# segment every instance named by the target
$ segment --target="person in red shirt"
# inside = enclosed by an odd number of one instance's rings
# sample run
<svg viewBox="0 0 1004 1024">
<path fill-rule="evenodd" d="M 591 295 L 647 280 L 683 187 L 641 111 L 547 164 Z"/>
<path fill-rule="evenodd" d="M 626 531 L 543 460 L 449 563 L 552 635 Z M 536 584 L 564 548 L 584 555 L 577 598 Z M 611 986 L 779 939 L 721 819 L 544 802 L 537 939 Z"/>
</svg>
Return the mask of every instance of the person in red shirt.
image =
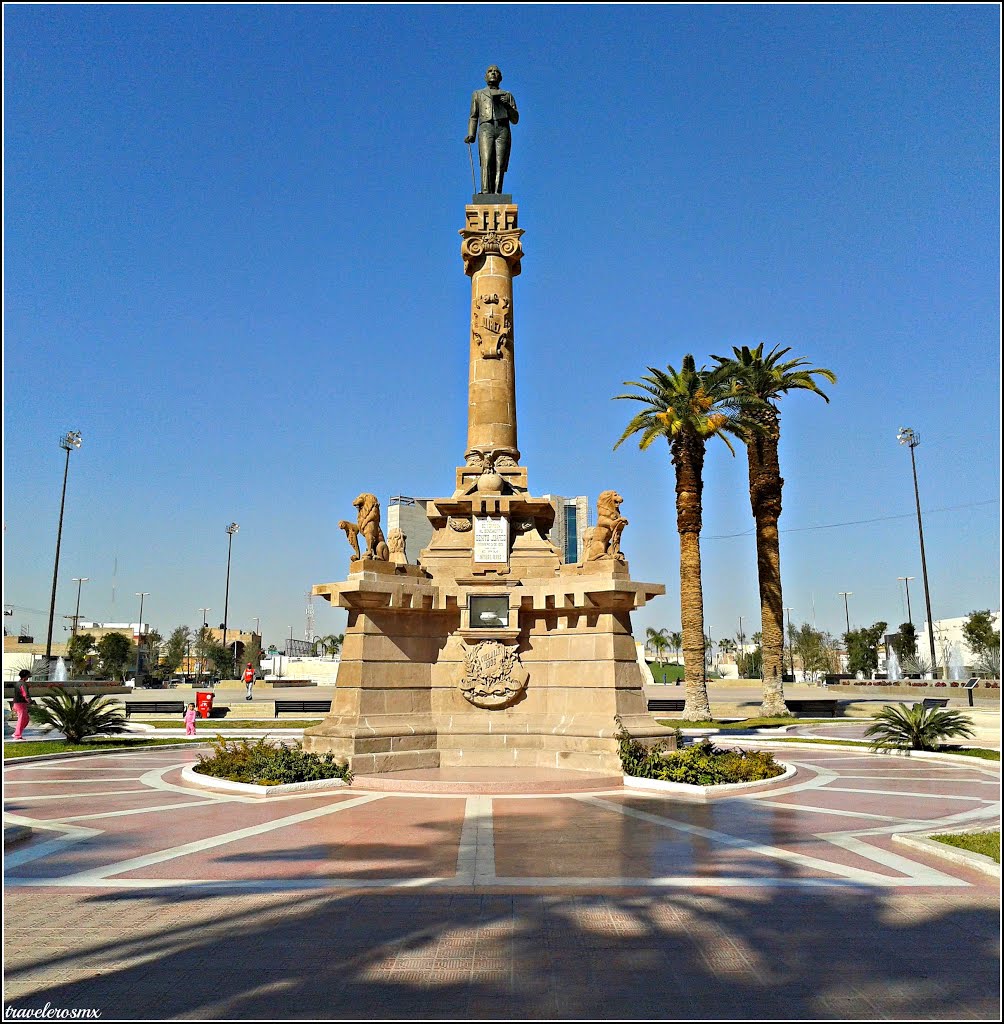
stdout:
<svg viewBox="0 0 1004 1024">
<path fill-rule="evenodd" d="M 23 668 L 19 674 L 19 680 L 14 689 L 14 696 L 12 702 L 12 708 L 18 718 L 13 736 L 13 740 L 23 740 L 23 730 L 27 727 L 29 721 L 30 707 L 32 701 L 28 685 L 31 674 L 29 670 Z"/>
<path fill-rule="evenodd" d="M 246 698 L 247 702 L 252 700 L 252 691 L 256 676 L 252 663 L 248 663 L 243 675 L 243 679 L 245 683 L 247 692 Z"/>
</svg>

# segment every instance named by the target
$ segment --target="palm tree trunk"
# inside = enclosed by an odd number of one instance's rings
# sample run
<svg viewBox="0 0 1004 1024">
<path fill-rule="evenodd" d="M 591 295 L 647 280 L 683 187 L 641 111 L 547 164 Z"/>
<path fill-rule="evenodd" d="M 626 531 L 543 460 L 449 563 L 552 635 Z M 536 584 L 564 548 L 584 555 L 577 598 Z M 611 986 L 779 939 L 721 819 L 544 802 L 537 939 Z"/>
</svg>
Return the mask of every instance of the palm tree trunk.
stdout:
<svg viewBox="0 0 1004 1024">
<path fill-rule="evenodd" d="M 783 687 L 783 603 L 780 564 L 778 522 L 782 506 L 781 499 L 783 480 L 780 475 L 778 456 L 778 428 L 775 420 L 774 429 L 747 442 L 751 506 L 755 521 L 755 526 L 761 618 L 763 673 L 764 687 L 761 714 L 766 717 L 790 715 L 784 700 Z"/>
<path fill-rule="evenodd" d="M 679 439 L 672 445 L 676 475 L 677 513 L 680 547 L 681 620 L 683 639 L 685 694 L 684 718 L 701 722 L 712 718 L 705 677 L 705 640 L 701 570 L 700 533 L 702 522 L 702 476 L 704 452 L 703 443 L 696 439 Z"/>
</svg>

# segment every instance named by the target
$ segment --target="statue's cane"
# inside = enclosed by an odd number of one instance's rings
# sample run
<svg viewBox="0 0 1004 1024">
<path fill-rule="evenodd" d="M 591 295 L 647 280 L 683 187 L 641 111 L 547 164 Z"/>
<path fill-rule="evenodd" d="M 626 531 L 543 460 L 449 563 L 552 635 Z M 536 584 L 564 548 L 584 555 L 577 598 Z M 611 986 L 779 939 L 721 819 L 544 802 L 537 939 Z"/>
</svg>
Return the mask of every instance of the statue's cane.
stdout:
<svg viewBox="0 0 1004 1024">
<path fill-rule="evenodd" d="M 468 143 L 469 158 L 471 167 L 472 177 L 472 187 L 474 192 L 477 193 L 477 188 L 475 174 L 473 164 L 473 159 L 471 145 L 472 144 Z"/>
</svg>

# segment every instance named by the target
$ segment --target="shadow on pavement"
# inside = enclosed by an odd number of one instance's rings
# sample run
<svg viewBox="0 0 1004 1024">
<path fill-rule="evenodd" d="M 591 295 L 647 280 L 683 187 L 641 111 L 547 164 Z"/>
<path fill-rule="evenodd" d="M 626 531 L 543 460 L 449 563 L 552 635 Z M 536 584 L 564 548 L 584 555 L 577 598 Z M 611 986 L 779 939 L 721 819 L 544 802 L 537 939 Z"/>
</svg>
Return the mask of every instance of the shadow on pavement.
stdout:
<svg viewBox="0 0 1004 1024">
<path fill-rule="evenodd" d="M 343 895 L 207 894 L 193 890 L 97 893 L 7 893 L 7 997 L 10 1007 L 100 1007 L 103 1018 L 360 1019 L 387 1018 L 683 1018 L 696 1019 L 999 1018 L 998 910 L 992 889 L 949 893 L 824 890 L 808 893 L 764 888 L 718 892 L 679 890 L 633 895 L 580 895 L 368 892 Z M 45 918 L 28 932 L 31 899 L 45 904 Z"/>
</svg>

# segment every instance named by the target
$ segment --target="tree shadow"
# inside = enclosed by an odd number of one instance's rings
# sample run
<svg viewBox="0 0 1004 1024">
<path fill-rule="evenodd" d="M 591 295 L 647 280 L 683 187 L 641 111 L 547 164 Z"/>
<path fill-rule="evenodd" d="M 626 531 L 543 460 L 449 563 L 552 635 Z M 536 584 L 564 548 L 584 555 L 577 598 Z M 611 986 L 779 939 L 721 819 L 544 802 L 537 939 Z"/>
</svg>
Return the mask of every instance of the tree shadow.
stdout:
<svg viewBox="0 0 1004 1024">
<path fill-rule="evenodd" d="M 106 1018 L 321 1019 L 546 1018 L 575 1019 L 685 1018 L 698 1019 L 996 1018 L 999 975 L 994 948 L 999 919 L 991 898 L 983 900 L 826 890 L 811 893 L 748 889 L 730 892 L 672 890 L 656 894 L 542 895 L 457 892 L 371 892 L 349 895 L 209 895 L 191 890 L 47 895 L 53 910 L 83 904 L 102 925 L 62 954 L 31 948 L 8 969 L 8 1001 L 12 1006 L 98 1007 Z M 68 982 L 57 976 L 82 961 L 88 975 Z M 140 919 L 161 921 L 156 932 L 135 925 Z M 51 981 L 29 979 L 39 969 L 53 972 Z"/>
</svg>

